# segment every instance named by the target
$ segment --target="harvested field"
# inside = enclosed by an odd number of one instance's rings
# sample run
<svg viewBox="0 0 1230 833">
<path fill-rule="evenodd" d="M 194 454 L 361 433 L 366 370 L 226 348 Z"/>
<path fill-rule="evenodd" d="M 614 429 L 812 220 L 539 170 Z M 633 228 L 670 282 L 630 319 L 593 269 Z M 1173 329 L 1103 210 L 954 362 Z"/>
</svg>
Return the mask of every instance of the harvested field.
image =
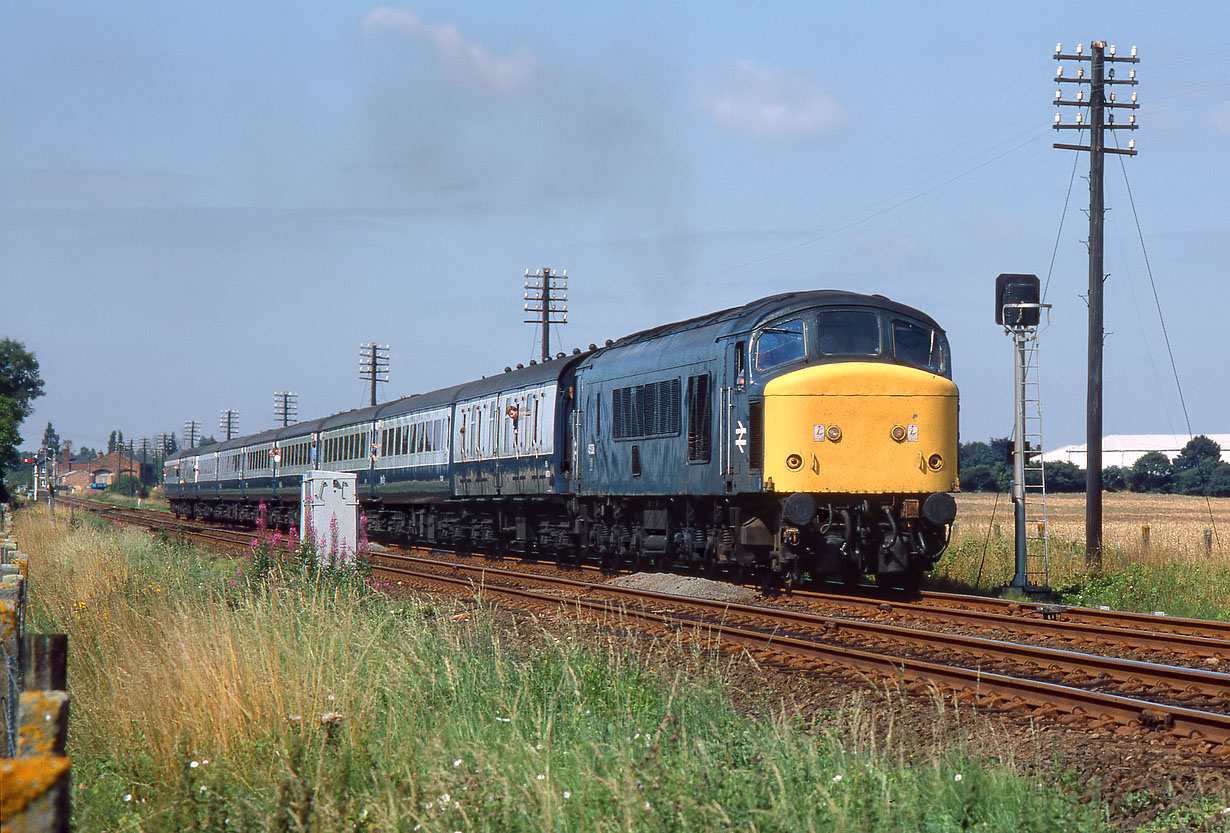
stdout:
<svg viewBox="0 0 1230 833">
<path fill-rule="evenodd" d="M 1230 564 L 1230 543 L 1222 533 L 1230 531 L 1230 499 L 1157 494 L 1107 493 L 1103 499 L 1103 539 L 1108 552 L 1118 549 L 1139 554 L 1144 552 L 1142 526 L 1149 526 L 1149 550 L 1204 558 L 1204 530 L 1212 530 L 1211 558 Z M 953 542 L 969 538 L 984 539 L 990 526 L 1000 525 L 1001 538 L 1012 536 L 1012 504 L 1009 495 L 985 493 L 958 494 L 958 526 Z M 1047 514 L 1050 538 L 1058 542 L 1084 543 L 1085 497 L 1082 493 L 1047 495 Z"/>
</svg>

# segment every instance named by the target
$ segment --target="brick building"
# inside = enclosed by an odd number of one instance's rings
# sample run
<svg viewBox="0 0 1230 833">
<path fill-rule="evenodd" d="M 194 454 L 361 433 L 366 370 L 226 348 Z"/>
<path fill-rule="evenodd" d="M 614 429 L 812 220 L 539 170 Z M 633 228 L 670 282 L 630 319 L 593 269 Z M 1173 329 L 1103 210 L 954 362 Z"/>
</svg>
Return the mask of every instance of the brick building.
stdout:
<svg viewBox="0 0 1230 833">
<path fill-rule="evenodd" d="M 132 475 L 147 485 L 153 483 L 154 463 L 136 461 L 126 453 L 114 452 L 90 461 L 74 461 L 61 459 L 56 465 L 57 482 L 61 485 L 66 485 L 81 489 L 88 488 L 92 483 L 111 484 L 116 476 Z"/>
</svg>

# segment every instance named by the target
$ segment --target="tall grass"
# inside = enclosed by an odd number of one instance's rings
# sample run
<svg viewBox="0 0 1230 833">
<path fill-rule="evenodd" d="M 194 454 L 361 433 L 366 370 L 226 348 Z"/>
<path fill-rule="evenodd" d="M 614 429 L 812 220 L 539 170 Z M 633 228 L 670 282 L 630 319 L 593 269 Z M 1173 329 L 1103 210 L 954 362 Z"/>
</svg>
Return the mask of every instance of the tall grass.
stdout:
<svg viewBox="0 0 1230 833">
<path fill-rule="evenodd" d="M 69 632 L 77 820 L 79 830 L 735 830 L 1101 830 L 1103 811 L 1063 790 L 1017 775 L 1011 762 L 993 765 L 974 761 L 947 730 L 959 717 L 938 697 L 927 752 L 914 743 L 918 735 L 885 730 L 880 707 L 854 703 L 799 716 L 778 712 L 765 691 L 763 716 L 753 718 L 731 707 L 725 677 L 739 662 L 703 643 L 632 638 L 617 628 L 552 621 L 550 628 L 470 602 L 386 598 L 361 582 L 329 581 L 285 566 L 256 581 L 243 562 L 221 561 L 176 542 L 89 524 L 73 530 L 25 512 L 17 530 L 31 558 L 32 595 L 39 628 Z"/>
</svg>

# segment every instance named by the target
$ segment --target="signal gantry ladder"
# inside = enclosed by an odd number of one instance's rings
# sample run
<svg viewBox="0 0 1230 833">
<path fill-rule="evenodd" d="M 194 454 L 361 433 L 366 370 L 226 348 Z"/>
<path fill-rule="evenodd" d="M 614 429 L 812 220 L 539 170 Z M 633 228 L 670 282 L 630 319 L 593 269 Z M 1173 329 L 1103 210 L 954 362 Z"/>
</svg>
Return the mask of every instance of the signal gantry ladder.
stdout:
<svg viewBox="0 0 1230 833">
<path fill-rule="evenodd" d="M 1014 330 L 1018 353 L 1021 406 L 1019 421 L 1020 432 L 1017 439 L 1022 443 L 1021 499 L 1024 509 L 1025 567 L 1025 586 L 1049 587 L 1049 551 L 1046 506 L 1046 485 L 1042 440 L 1042 414 L 1038 340 L 1036 330 Z"/>
</svg>

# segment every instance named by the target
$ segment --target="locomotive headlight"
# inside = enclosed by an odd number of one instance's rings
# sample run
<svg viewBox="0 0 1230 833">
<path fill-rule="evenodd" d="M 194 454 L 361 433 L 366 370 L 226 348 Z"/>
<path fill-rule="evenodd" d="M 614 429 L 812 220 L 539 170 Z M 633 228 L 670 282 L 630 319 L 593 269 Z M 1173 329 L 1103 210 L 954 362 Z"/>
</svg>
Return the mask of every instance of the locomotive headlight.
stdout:
<svg viewBox="0 0 1230 833">
<path fill-rule="evenodd" d="M 944 462 L 943 458 L 939 453 L 933 454 L 928 458 L 928 465 L 931 470 L 938 471 L 943 468 Z"/>
<path fill-rule="evenodd" d="M 791 454 L 785 459 L 785 464 L 788 469 L 792 471 L 798 471 L 803 466 L 803 459 L 801 455 L 797 454 Z"/>
<path fill-rule="evenodd" d="M 905 427 L 901 425 L 894 425 L 890 432 L 891 438 L 895 441 L 899 443 L 905 440 L 907 433 Z"/>
<path fill-rule="evenodd" d="M 835 442 L 839 441 L 842 437 L 842 431 L 840 427 L 835 424 L 832 424 L 828 426 L 826 433 L 828 440 Z"/>
</svg>

